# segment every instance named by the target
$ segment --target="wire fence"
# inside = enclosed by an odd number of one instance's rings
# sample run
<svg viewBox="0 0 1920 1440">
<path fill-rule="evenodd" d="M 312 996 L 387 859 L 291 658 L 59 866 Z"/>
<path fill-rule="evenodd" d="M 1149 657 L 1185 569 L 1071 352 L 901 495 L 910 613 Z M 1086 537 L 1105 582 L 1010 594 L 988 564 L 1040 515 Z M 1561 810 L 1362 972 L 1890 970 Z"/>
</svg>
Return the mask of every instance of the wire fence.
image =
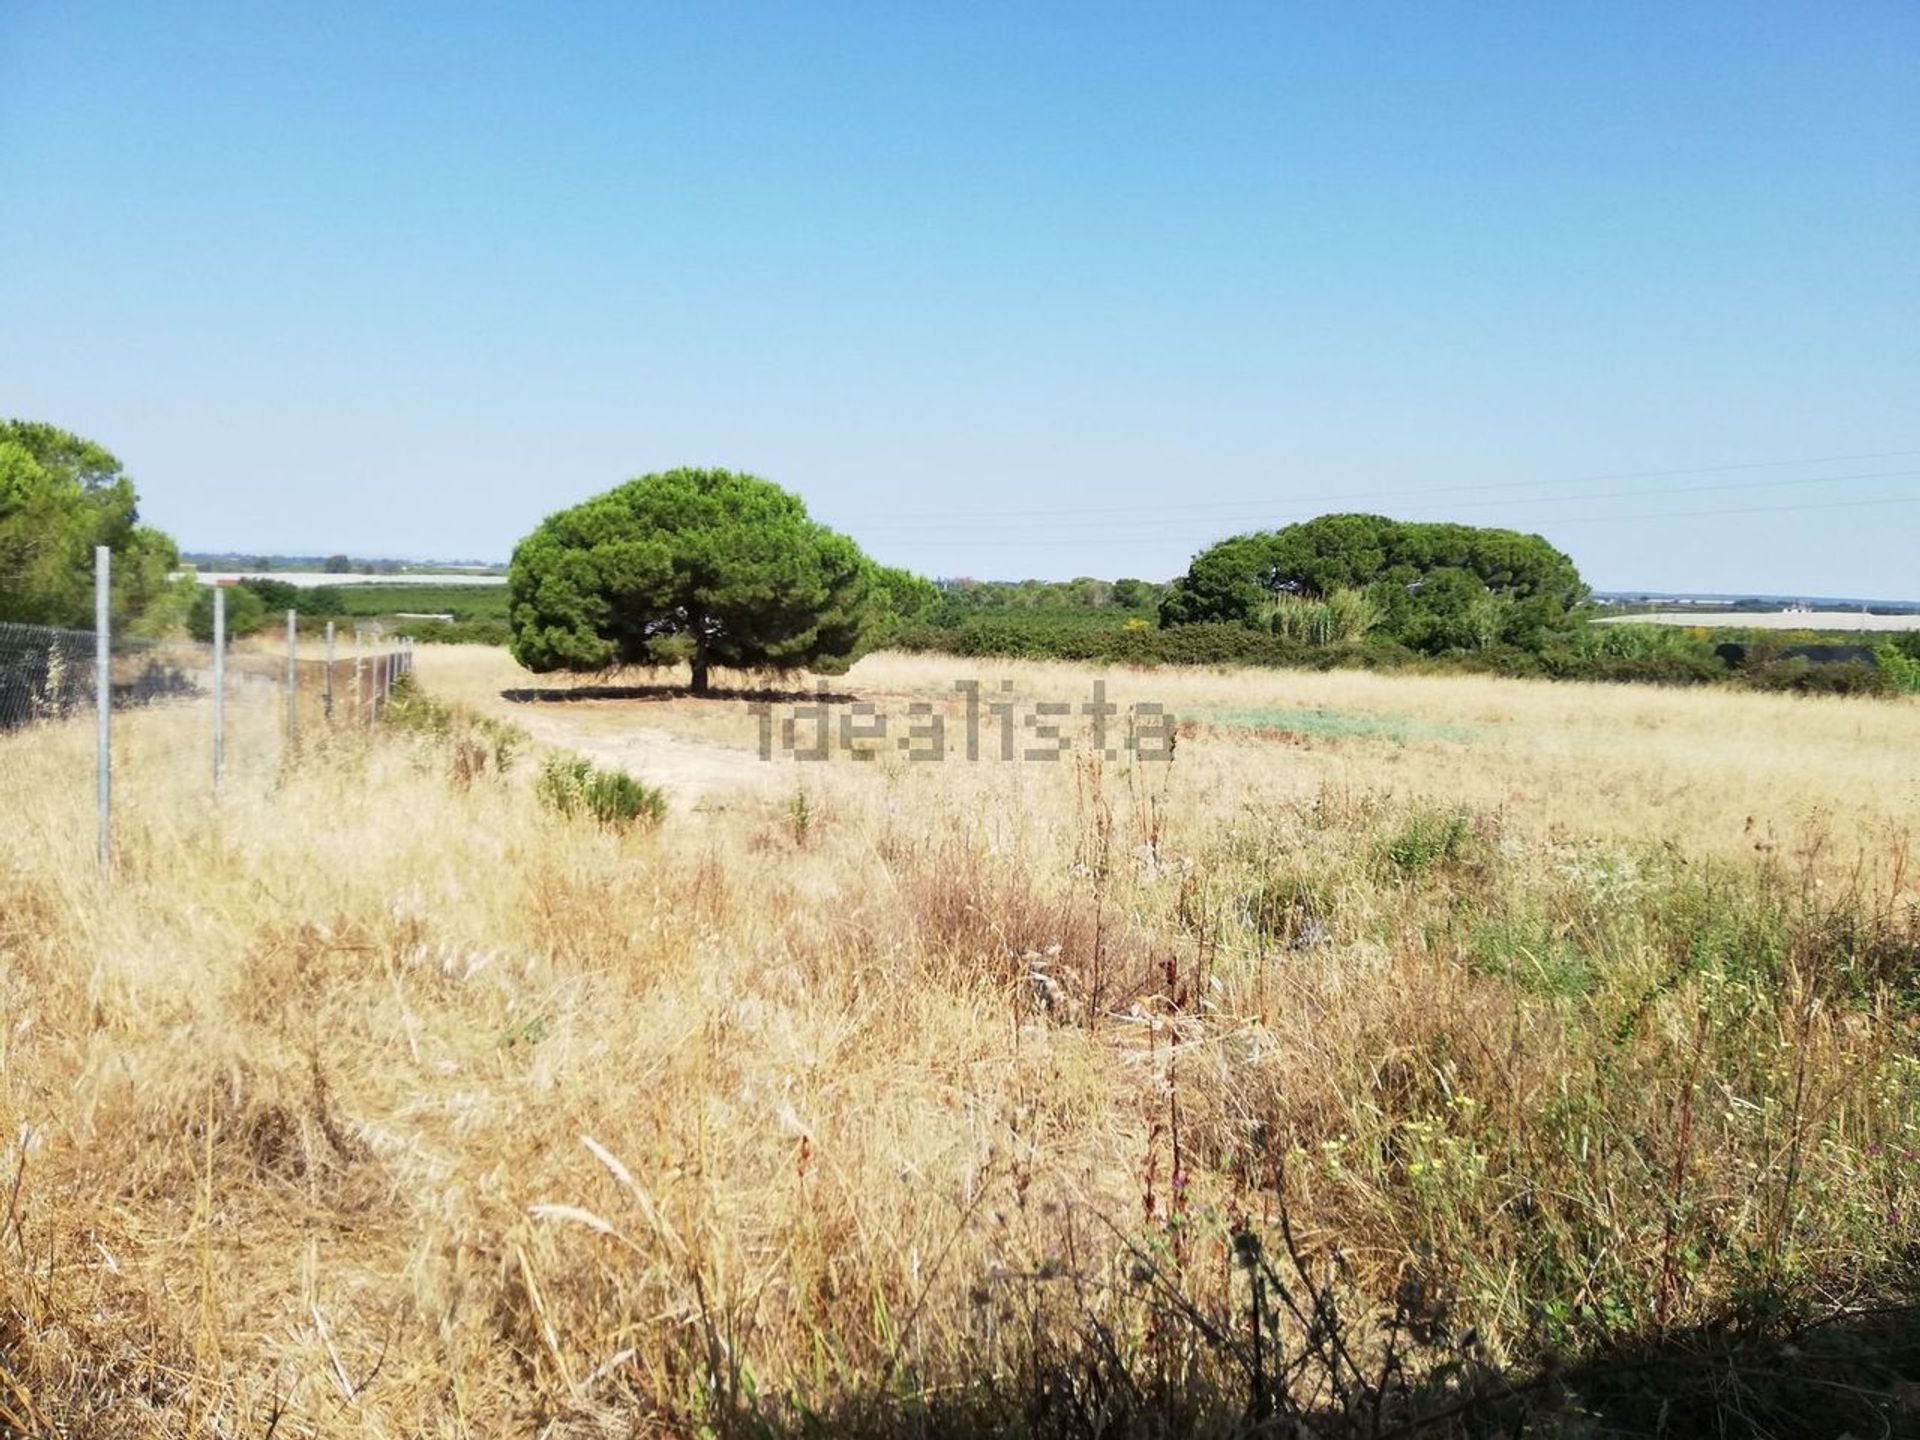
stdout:
<svg viewBox="0 0 1920 1440">
<path fill-rule="evenodd" d="M 0 622 L 0 731 L 14 730 L 38 721 L 63 720 L 92 709 L 96 690 L 94 661 L 95 639 L 93 633 Z"/>
<path fill-rule="evenodd" d="M 169 793 L 218 795 L 230 782 L 276 775 L 306 745 L 377 723 L 399 681 L 412 672 L 412 645 L 369 624 L 338 634 L 332 622 L 303 635 L 295 613 L 287 612 L 283 631 L 233 642 L 224 636 L 224 596 L 216 595 L 214 642 L 114 635 L 104 603 L 96 610 L 100 625 L 94 631 L 0 622 L 0 768 L 18 797 L 40 788 L 71 795 L 90 782 L 97 794 L 98 849 L 103 867 L 111 861 L 115 779 L 167 777 Z M 104 596 L 108 577 L 103 559 L 97 576 Z"/>
</svg>

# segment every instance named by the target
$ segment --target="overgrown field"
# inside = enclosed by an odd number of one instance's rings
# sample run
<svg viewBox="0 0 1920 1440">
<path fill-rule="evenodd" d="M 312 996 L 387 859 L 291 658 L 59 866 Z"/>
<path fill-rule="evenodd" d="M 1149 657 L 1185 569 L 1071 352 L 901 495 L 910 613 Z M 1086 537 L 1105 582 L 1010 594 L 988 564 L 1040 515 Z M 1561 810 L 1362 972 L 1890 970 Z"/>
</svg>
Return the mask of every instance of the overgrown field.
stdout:
<svg viewBox="0 0 1920 1440">
<path fill-rule="evenodd" d="M 750 757 L 763 716 L 652 692 L 543 705 L 496 650 L 421 651 L 426 697 L 383 731 L 315 739 L 285 772 L 247 771 L 215 809 L 186 769 L 125 767 L 114 877 L 94 872 L 86 729 L 0 737 L 13 812 L 0 852 L 0 1418 L 32 1434 L 1165 1436 L 1487 1434 L 1911 1434 L 1920 1368 L 1914 1311 L 1920 1207 L 1920 904 L 1908 824 L 1920 810 L 1920 704 L 1427 677 L 1123 672 L 876 656 L 831 681 L 830 726 L 852 740 L 825 763 L 749 761 L 753 782 L 621 807 L 583 802 L 593 777 L 454 714 L 563 714 L 579 747 L 644 724 Z M 1011 711 L 1018 751 L 1043 744 L 1028 718 L 1041 701 L 1083 702 L 1100 678 L 1120 713 L 1100 746 L 1070 718 L 1060 758 L 997 760 L 998 723 L 967 760 L 962 678 Z M 866 717 L 839 731 L 854 696 L 898 724 L 947 724 L 946 758 L 916 762 Z M 163 736 L 184 711 L 126 719 Z"/>
</svg>

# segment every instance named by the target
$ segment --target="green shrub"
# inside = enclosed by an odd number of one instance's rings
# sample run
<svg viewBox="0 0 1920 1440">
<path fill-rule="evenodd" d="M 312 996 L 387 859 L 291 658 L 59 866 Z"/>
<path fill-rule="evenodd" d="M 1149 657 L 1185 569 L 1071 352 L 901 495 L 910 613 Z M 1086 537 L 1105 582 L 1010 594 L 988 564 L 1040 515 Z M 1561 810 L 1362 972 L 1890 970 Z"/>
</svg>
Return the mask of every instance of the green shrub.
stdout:
<svg viewBox="0 0 1920 1440">
<path fill-rule="evenodd" d="M 1386 839 L 1381 849 L 1382 858 L 1403 875 L 1421 876 L 1441 865 L 1456 863 L 1467 858 L 1474 835 L 1473 819 L 1464 809 L 1439 810 L 1420 808 L 1410 813 L 1396 832 Z"/>
<path fill-rule="evenodd" d="M 1880 647 L 1877 651 L 1879 666 L 1890 689 L 1904 693 L 1920 693 L 1920 657 L 1909 653 L 1894 642 Z"/>
<path fill-rule="evenodd" d="M 1587 953 L 1538 909 L 1516 904 L 1509 910 L 1495 912 L 1472 927 L 1468 948 L 1468 962 L 1477 973 L 1505 978 L 1527 992 L 1574 1000 L 1594 990 L 1601 976 L 1596 957 Z"/>
<path fill-rule="evenodd" d="M 1679 686 L 1724 683 L 1732 676 L 1728 665 L 1710 652 L 1702 654 L 1678 650 L 1634 655 L 1597 654 L 1586 656 L 1553 651 L 1541 657 L 1541 672 L 1555 679 L 1616 683 L 1636 683 Z"/>
<path fill-rule="evenodd" d="M 1592 623 L 1570 633 L 1560 648 L 1580 658 L 1594 660 L 1606 659 L 1639 661 L 1661 657 L 1680 656 L 1714 658 L 1713 647 L 1703 632 L 1688 628 L 1654 623 Z"/>
<path fill-rule="evenodd" d="M 637 823 L 655 824 L 665 817 L 667 806 L 665 793 L 621 771 L 598 768 L 583 757 L 562 755 L 549 759 L 542 769 L 537 788 L 541 800 L 563 816 L 588 815 L 609 828 L 624 829 Z"/>
<path fill-rule="evenodd" d="M 410 674 L 396 677 L 379 720 L 389 728 L 442 740 L 452 745 L 452 772 L 463 784 L 490 769 L 501 774 L 508 772 L 529 737 L 522 727 L 443 702 L 422 690 Z"/>
<path fill-rule="evenodd" d="M 424 692 L 410 674 L 395 677 L 380 716 L 381 721 L 391 728 L 436 736 L 444 736 L 451 730 L 455 713 L 452 707 Z"/>
<path fill-rule="evenodd" d="M 269 610 L 256 592 L 241 586 L 221 587 L 226 595 L 225 612 L 225 631 L 229 639 L 245 637 L 259 632 L 268 622 Z M 210 643 L 213 638 L 216 587 L 201 586 L 194 598 L 186 620 L 190 636 L 203 643 Z"/>
<path fill-rule="evenodd" d="M 1816 663 L 1802 656 L 1748 663 L 1740 673 L 1744 683 L 1752 688 L 1806 694 L 1851 695 L 1881 695 L 1892 693 L 1895 687 L 1889 675 L 1874 665 L 1859 661 L 1836 663 Z"/>
<path fill-rule="evenodd" d="M 325 618 L 347 614 L 342 591 L 337 586 L 303 587 L 267 577 L 249 577 L 240 581 L 236 588 L 249 591 L 258 596 L 268 612 L 281 616 L 291 608 L 298 616 Z"/>
</svg>

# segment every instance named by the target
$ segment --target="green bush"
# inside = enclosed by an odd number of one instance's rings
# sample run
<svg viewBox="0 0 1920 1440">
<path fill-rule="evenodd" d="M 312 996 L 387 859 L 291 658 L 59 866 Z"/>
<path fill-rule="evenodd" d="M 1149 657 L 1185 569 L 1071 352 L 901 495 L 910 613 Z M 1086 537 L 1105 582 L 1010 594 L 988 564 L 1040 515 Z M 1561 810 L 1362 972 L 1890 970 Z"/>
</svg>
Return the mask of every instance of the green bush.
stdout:
<svg viewBox="0 0 1920 1440">
<path fill-rule="evenodd" d="M 401 675 L 394 679 L 384 707 L 380 713 L 381 720 L 391 728 L 438 736 L 446 735 L 452 729 L 455 713 L 453 708 L 421 690 L 412 675 Z"/>
<path fill-rule="evenodd" d="M 328 618 L 346 614 L 343 592 L 339 587 L 303 587 L 266 577 L 250 577 L 240 581 L 236 588 L 249 591 L 258 596 L 269 613 L 282 615 L 291 608 L 300 617 Z"/>
<path fill-rule="evenodd" d="M 529 738 L 526 731 L 517 725 L 474 713 L 461 706 L 450 705 L 423 691 L 409 674 L 396 678 L 379 719 L 392 729 L 428 736 L 449 743 L 453 749 L 452 766 L 455 777 L 466 783 L 489 769 L 505 775 Z"/>
<path fill-rule="evenodd" d="M 926 625 L 903 628 L 891 641 L 893 648 L 980 658 L 1050 659 L 1092 663 L 1155 665 L 1305 665 L 1315 663 L 1317 652 L 1284 637 L 1229 624 L 1200 624 L 1157 630 L 1108 621 L 1097 624 L 1028 624 L 1002 613 L 992 618 L 975 619 L 950 629 Z"/>
<path fill-rule="evenodd" d="M 667 803 L 663 792 L 621 771 L 601 769 L 579 756 L 554 756 L 543 767 L 537 786 L 541 800 L 562 815 L 588 815 L 609 828 L 624 829 L 637 823 L 656 824 L 666 815 Z"/>
<path fill-rule="evenodd" d="M 1619 683 L 1637 683 L 1678 686 L 1723 683 L 1731 677 L 1728 665 L 1710 652 L 1702 654 L 1678 651 L 1637 655 L 1581 655 L 1552 650 L 1541 657 L 1541 672 L 1555 679 Z"/>
<path fill-rule="evenodd" d="M 1836 663 L 1816 663 L 1801 655 L 1751 663 L 1741 670 L 1742 681 L 1751 688 L 1807 694 L 1850 695 L 1882 695 L 1893 693 L 1895 686 L 1889 674 L 1872 664 L 1860 661 Z"/>
<path fill-rule="evenodd" d="M 225 629 L 229 640 L 257 634 L 268 622 L 269 610 L 258 594 L 243 586 L 225 586 Z M 191 637 L 203 643 L 211 643 L 214 631 L 215 587 L 200 586 L 187 615 L 187 626 Z"/>
<path fill-rule="evenodd" d="M 1877 654 L 1880 669 L 1885 677 L 1889 689 L 1905 693 L 1920 693 L 1920 655 L 1903 648 L 1896 642 L 1879 647 Z M 1914 652 L 1920 652 L 1920 646 L 1914 646 Z M 1920 634 L 1910 638 L 1920 641 Z"/>
<path fill-rule="evenodd" d="M 1468 857 L 1474 837 L 1473 817 L 1463 810 L 1417 809 L 1408 815 L 1401 827 L 1381 845 L 1381 858 L 1406 877 L 1423 875 L 1441 865 L 1461 862 Z"/>
<path fill-rule="evenodd" d="M 1653 623 L 1592 623 L 1570 633 L 1558 648 L 1582 659 L 1641 661 L 1667 657 L 1715 658 L 1713 645 L 1702 632 L 1689 628 Z"/>
</svg>

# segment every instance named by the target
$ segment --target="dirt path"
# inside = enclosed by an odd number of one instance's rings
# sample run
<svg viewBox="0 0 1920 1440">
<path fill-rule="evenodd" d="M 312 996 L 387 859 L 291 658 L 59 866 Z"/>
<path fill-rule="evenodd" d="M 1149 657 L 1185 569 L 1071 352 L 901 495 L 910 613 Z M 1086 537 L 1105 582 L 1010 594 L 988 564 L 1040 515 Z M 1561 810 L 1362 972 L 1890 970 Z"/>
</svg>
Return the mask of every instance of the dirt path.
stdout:
<svg viewBox="0 0 1920 1440">
<path fill-rule="evenodd" d="M 627 694 L 596 694 L 601 682 L 529 676 L 501 648 L 464 646 L 422 646 L 416 655 L 416 675 L 428 692 L 523 728 L 540 747 L 571 751 L 665 789 L 678 810 L 725 808 L 725 796 L 761 793 L 792 780 L 789 766 L 759 760 L 758 723 L 741 702 L 697 701 L 657 686 L 636 688 Z"/>
<path fill-rule="evenodd" d="M 756 752 L 686 737 L 644 723 L 630 709 L 617 716 L 618 724 L 598 705 L 501 704 L 493 712 L 527 730 L 538 744 L 571 750 L 605 766 L 620 769 L 664 789 L 675 802 L 690 809 L 701 802 L 714 803 L 727 793 L 765 789 L 776 782 L 779 766 L 761 761 Z"/>
</svg>

